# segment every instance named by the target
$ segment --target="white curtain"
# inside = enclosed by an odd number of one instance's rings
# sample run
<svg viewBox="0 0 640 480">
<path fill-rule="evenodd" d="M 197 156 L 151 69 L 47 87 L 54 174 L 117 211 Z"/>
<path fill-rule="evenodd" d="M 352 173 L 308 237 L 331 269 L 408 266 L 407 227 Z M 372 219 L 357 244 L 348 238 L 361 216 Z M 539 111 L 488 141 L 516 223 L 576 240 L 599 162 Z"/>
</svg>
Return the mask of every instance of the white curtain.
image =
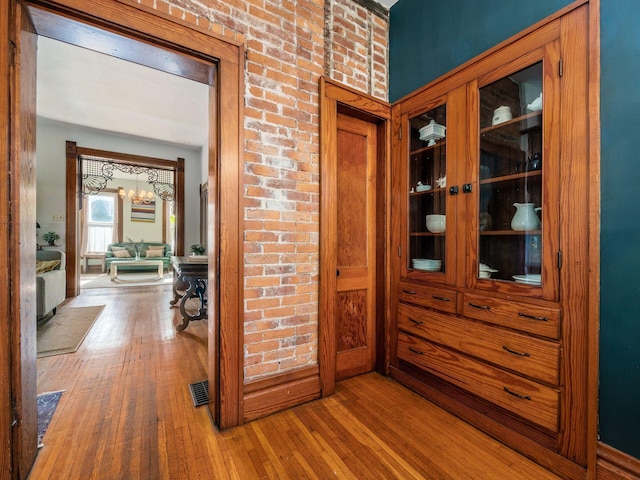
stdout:
<svg viewBox="0 0 640 480">
<path fill-rule="evenodd" d="M 120 240 L 118 236 L 119 226 L 121 221 L 119 217 L 120 205 L 121 200 L 118 193 L 114 193 L 114 207 L 113 222 L 112 243 L 118 243 Z"/>
<path fill-rule="evenodd" d="M 80 252 L 81 258 L 87 253 L 88 235 L 88 217 L 87 212 L 88 204 L 87 195 L 83 195 L 83 207 L 80 212 Z"/>
</svg>

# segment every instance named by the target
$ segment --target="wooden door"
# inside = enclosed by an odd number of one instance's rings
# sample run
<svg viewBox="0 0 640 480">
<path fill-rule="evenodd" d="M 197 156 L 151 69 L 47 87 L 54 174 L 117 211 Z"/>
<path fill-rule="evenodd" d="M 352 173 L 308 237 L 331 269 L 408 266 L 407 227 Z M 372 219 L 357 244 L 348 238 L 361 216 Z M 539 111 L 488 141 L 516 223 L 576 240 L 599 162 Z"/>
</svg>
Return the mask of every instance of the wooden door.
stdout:
<svg viewBox="0 0 640 480">
<path fill-rule="evenodd" d="M 35 173 L 36 58 L 37 36 L 28 15 L 21 5 L 15 4 L 14 31 L 15 62 L 10 80 L 11 100 L 11 146 L 10 169 L 11 199 L 9 228 L 10 238 L 8 249 L 11 254 L 9 265 L 10 289 L 13 293 L 10 305 L 10 320 L 12 340 L 12 352 L 20 354 L 12 356 L 12 400 L 14 404 L 14 417 L 12 434 L 13 454 L 13 467 L 12 478 L 26 478 L 35 459 L 37 450 L 36 363 L 36 302 L 35 255 L 36 245 L 35 226 L 36 222 Z"/>
<path fill-rule="evenodd" d="M 335 299 L 337 357 L 336 362 L 336 381 L 373 370 L 375 365 L 376 297 L 376 167 L 377 163 L 376 152 L 377 142 L 376 125 L 344 114 L 338 114 L 337 121 L 336 192 L 336 262 L 337 272 Z"/>
</svg>

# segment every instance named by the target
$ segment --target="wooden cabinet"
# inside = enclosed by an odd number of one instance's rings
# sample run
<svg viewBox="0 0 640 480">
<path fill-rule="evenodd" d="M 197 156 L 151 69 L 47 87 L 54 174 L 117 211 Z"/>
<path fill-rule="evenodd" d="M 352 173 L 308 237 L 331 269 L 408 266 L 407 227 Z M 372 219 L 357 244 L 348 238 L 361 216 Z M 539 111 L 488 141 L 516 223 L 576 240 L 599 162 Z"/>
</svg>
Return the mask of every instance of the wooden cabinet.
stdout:
<svg viewBox="0 0 640 480">
<path fill-rule="evenodd" d="M 588 167 L 581 142 L 588 145 L 586 121 L 582 117 L 587 102 L 586 7 L 579 8 L 538 27 L 406 98 L 393 107 L 394 137 L 392 309 L 396 313 L 391 338 L 391 376 L 569 479 L 584 477 L 586 462 L 586 336 L 587 288 L 580 265 L 588 265 L 587 231 L 579 227 L 586 216 Z"/>
</svg>

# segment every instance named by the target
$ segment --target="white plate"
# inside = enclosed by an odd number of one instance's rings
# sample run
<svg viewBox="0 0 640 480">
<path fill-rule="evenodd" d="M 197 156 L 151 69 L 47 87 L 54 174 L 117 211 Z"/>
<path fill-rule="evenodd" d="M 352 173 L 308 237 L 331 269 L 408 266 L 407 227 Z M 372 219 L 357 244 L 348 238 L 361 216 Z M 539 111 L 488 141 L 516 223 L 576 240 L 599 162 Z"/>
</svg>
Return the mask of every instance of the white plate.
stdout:
<svg viewBox="0 0 640 480">
<path fill-rule="evenodd" d="M 498 272 L 498 270 L 490 268 L 490 267 L 485 264 L 481 263 L 479 263 L 479 271 L 484 271 L 494 273 Z"/>
<path fill-rule="evenodd" d="M 417 270 L 427 271 L 432 272 L 436 272 L 441 270 L 441 268 L 440 266 L 436 267 L 432 267 L 422 266 L 421 267 L 417 266 L 414 265 L 414 269 Z"/>
<path fill-rule="evenodd" d="M 532 285 L 540 285 L 541 283 L 541 275 L 539 274 L 530 274 L 526 275 L 514 275 L 513 277 L 516 282 L 529 284 Z"/>
</svg>

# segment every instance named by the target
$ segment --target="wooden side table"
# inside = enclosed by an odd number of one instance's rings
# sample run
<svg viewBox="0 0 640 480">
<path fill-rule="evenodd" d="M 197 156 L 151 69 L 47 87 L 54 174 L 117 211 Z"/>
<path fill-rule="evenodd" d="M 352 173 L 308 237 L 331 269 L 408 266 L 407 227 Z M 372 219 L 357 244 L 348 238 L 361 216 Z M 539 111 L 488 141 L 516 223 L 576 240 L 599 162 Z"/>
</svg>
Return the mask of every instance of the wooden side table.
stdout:
<svg viewBox="0 0 640 480">
<path fill-rule="evenodd" d="M 105 253 L 87 253 L 82 256 L 82 273 L 86 273 L 88 266 L 88 259 L 97 259 L 101 260 L 101 270 L 104 274 L 106 271 Z"/>
</svg>

